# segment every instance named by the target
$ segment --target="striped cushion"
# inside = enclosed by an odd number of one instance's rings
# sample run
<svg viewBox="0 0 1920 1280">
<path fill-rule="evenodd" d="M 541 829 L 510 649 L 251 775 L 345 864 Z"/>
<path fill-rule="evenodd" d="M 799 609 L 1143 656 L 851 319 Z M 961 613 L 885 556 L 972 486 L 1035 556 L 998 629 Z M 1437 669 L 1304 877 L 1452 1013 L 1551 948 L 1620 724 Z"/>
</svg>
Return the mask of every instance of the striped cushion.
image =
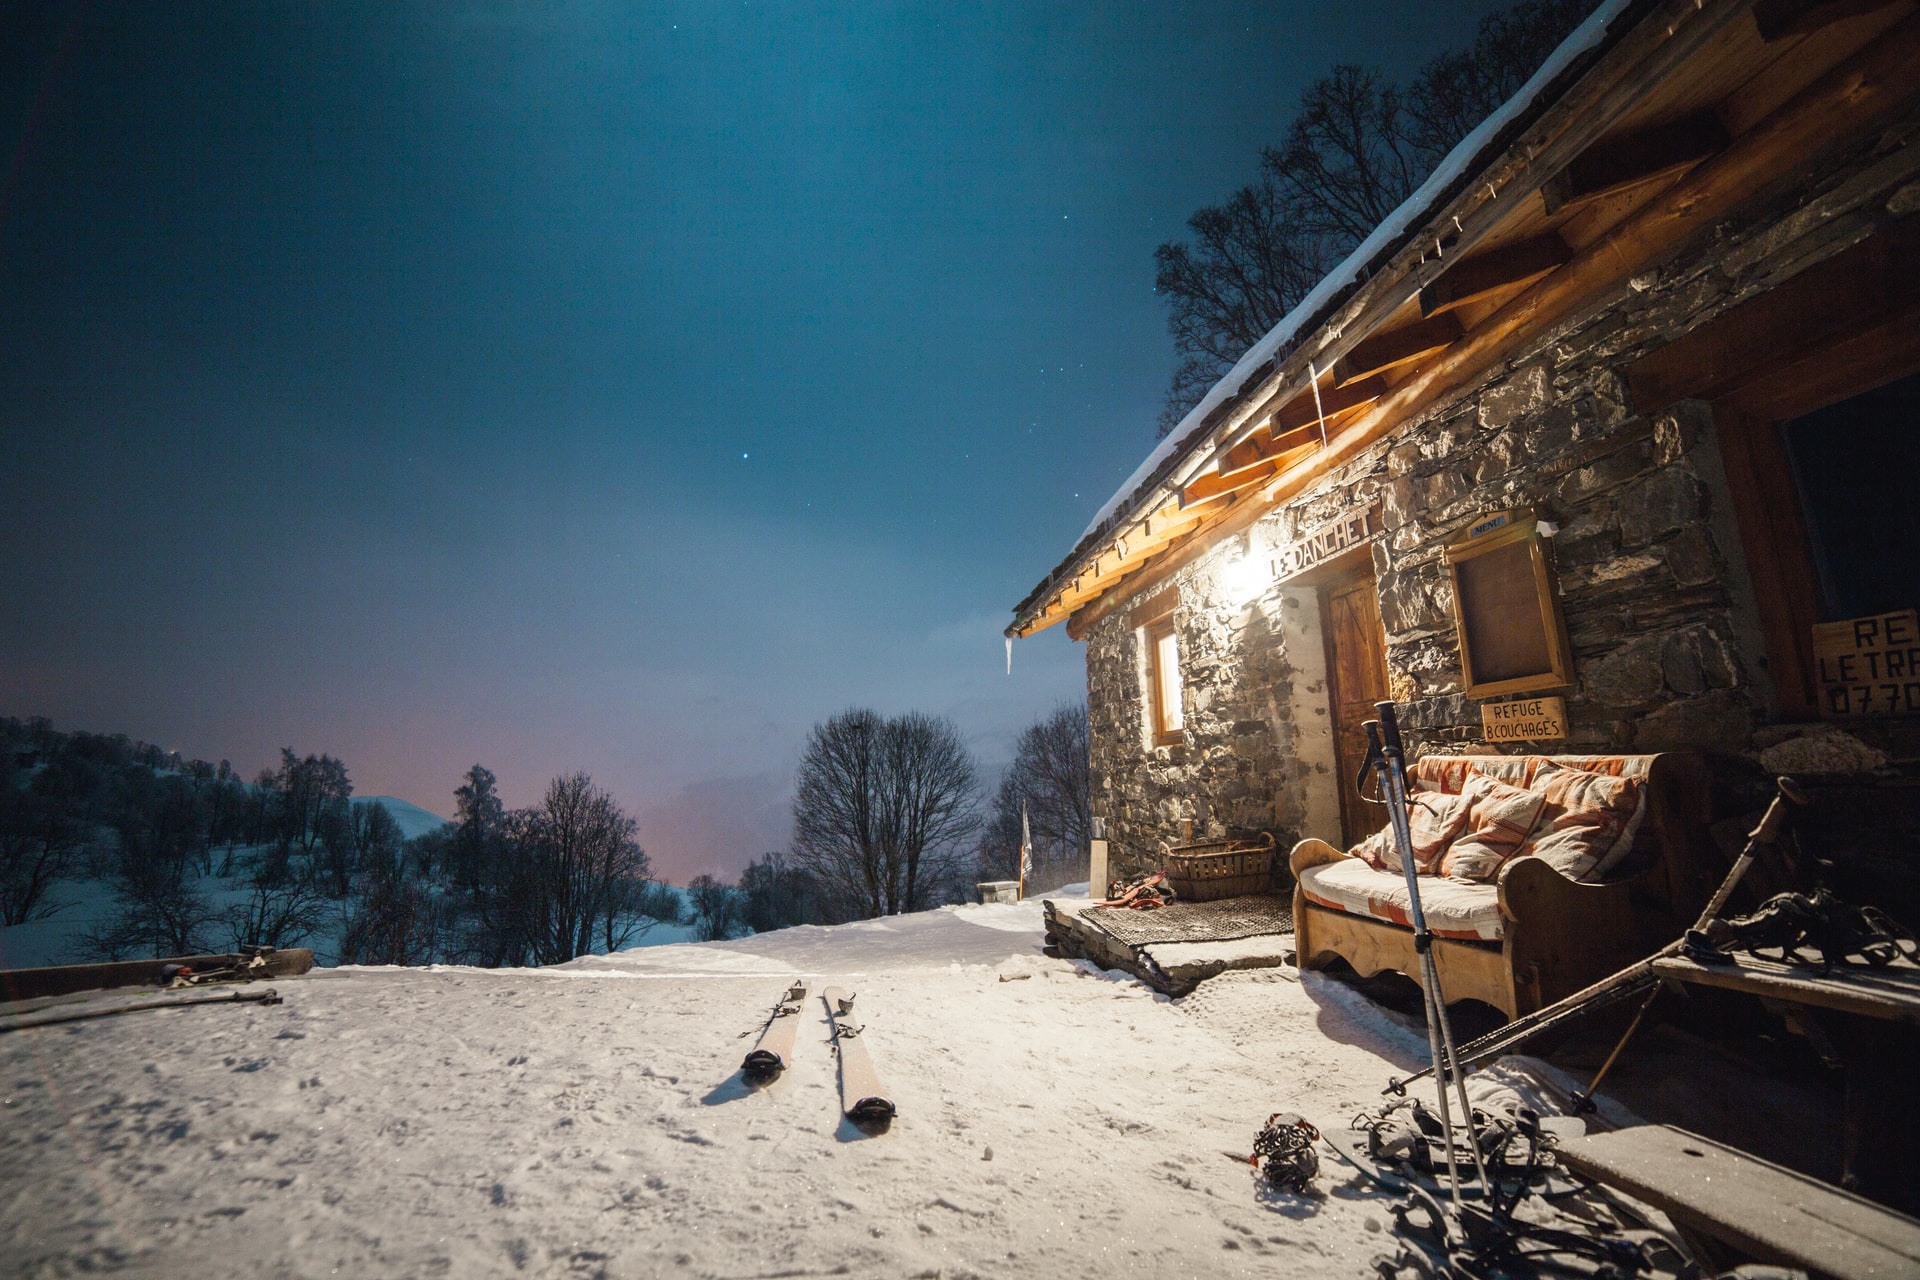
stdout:
<svg viewBox="0 0 1920 1280">
<path fill-rule="evenodd" d="M 1416 790 L 1409 797 L 1409 823 L 1416 870 L 1423 874 L 1432 874 L 1450 844 L 1467 829 L 1469 805 L 1466 797 L 1437 791 Z M 1390 824 L 1353 847 L 1350 854 L 1378 870 L 1400 872 L 1402 868 L 1397 842 Z"/>
<path fill-rule="evenodd" d="M 1541 812 L 1547 797 L 1475 772 L 1465 780 L 1460 794 L 1469 804 L 1468 830 L 1448 847 L 1439 864 L 1440 873 L 1450 878 L 1489 883 L 1495 879 L 1503 865 L 1525 851 L 1523 847 Z"/>
<path fill-rule="evenodd" d="M 1545 761 L 1536 772 L 1529 789 L 1543 796 L 1544 804 L 1536 829 L 1521 852 L 1542 858 L 1557 871 L 1573 880 L 1597 879 L 1626 853 L 1638 824 L 1636 818 L 1644 810 L 1645 790 L 1639 779 L 1607 776 Z"/>
<path fill-rule="evenodd" d="M 1351 857 L 1303 869 L 1298 880 L 1301 893 L 1310 903 L 1411 928 L 1410 901 L 1403 873 L 1376 870 L 1358 858 Z M 1430 930 L 1438 937 L 1460 940 L 1491 941 L 1503 936 L 1497 889 L 1492 883 L 1473 883 L 1423 875 L 1419 880 L 1422 907 Z"/>
</svg>

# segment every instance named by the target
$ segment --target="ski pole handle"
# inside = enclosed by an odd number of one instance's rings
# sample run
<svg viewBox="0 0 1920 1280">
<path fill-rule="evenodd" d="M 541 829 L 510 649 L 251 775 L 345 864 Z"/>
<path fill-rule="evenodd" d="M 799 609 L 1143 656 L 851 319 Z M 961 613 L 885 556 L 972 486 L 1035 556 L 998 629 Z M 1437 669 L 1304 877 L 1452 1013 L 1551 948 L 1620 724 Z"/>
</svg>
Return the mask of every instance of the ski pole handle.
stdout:
<svg viewBox="0 0 1920 1280">
<path fill-rule="evenodd" d="M 1801 806 L 1808 804 L 1807 798 L 1797 783 L 1791 777 L 1781 776 L 1776 778 L 1778 793 L 1769 805 L 1760 823 L 1749 836 L 1750 841 L 1760 844 L 1772 844 L 1776 842 L 1789 814 L 1786 802 Z"/>
<path fill-rule="evenodd" d="M 1384 765 L 1384 758 L 1381 752 L 1377 721 L 1365 721 L 1362 726 L 1368 741 L 1368 752 L 1359 766 L 1353 782 L 1356 794 L 1363 800 L 1367 799 L 1367 781 L 1369 776 L 1377 774 Z M 1377 803 L 1387 804 L 1389 787 L 1380 780 L 1380 799 Z"/>
<path fill-rule="evenodd" d="M 1382 701 L 1375 704 L 1378 713 L 1380 730 L 1384 752 L 1404 758 L 1404 751 L 1394 703 L 1390 701 Z"/>
<path fill-rule="evenodd" d="M 1759 824 L 1749 835 L 1747 843 L 1728 874 L 1711 898 L 1685 940 L 1698 951 L 1711 950 L 1705 931 L 1725 908 L 1737 886 L 1756 859 L 1758 848 L 1776 843 L 1790 815 L 1789 805 L 1802 806 L 1808 803 L 1805 793 L 1791 777 L 1781 776 L 1776 778 L 1777 794 L 1770 803 Z"/>
</svg>

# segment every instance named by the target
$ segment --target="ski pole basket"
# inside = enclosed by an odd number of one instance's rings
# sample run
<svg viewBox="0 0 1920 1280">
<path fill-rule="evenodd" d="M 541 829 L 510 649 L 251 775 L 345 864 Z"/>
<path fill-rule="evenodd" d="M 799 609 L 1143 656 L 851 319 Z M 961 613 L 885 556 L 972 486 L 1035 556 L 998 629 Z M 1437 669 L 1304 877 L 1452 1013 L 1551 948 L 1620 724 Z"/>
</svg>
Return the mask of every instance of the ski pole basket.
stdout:
<svg viewBox="0 0 1920 1280">
<path fill-rule="evenodd" d="M 1274 893 L 1275 847 L 1272 833 L 1261 833 L 1256 836 L 1170 846 L 1163 842 L 1160 846 L 1164 872 L 1180 900 L 1199 902 Z"/>
</svg>

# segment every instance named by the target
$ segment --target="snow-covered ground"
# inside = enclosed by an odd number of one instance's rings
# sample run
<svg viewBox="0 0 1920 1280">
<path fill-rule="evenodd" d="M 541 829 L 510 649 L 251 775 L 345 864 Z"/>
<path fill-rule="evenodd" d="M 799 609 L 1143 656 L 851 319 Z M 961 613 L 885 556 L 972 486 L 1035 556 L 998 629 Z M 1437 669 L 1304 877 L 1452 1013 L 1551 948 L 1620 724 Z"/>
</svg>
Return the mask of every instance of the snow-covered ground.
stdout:
<svg viewBox="0 0 1920 1280">
<path fill-rule="evenodd" d="M 1041 906 L 1032 902 L 961 907 L 832 928 L 801 927 L 727 943 L 648 947 L 544 970 L 338 969 L 278 983 L 284 1005 L 147 1012 L 0 1035 L 0 1271 L 34 1278 L 105 1271 L 135 1276 L 706 1276 L 1358 1277 L 1388 1245 L 1386 1202 L 1331 1165 L 1319 1199 L 1270 1193 L 1239 1158 L 1270 1111 L 1295 1109 L 1332 1128 L 1377 1101 L 1385 1078 L 1422 1058 L 1421 1037 L 1334 980 L 1283 969 L 1224 975 L 1173 1002 L 1124 977 L 1041 956 Z M 870 1052 L 900 1111 L 889 1133 L 870 1137 L 843 1121 L 820 989 L 830 982 L 855 990 Z M 766 1011 L 795 975 L 812 986 L 791 1070 L 764 1091 L 746 1089 L 736 1069 Z"/>
</svg>

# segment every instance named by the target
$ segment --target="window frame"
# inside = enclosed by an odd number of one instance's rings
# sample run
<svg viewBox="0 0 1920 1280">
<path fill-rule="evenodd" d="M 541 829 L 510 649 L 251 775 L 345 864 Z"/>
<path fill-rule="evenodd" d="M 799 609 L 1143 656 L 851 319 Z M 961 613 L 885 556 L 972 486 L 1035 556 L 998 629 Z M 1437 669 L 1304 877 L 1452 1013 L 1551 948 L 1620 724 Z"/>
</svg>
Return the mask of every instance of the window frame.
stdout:
<svg viewBox="0 0 1920 1280">
<path fill-rule="evenodd" d="M 1179 638 L 1173 613 L 1169 611 L 1142 624 L 1142 633 L 1147 647 L 1148 667 L 1147 697 L 1150 705 L 1150 719 L 1152 742 L 1155 747 L 1183 745 L 1184 741 L 1184 689 L 1179 652 Z M 1180 724 L 1170 729 L 1166 724 L 1167 692 L 1170 687 L 1178 701 Z M 1163 642 L 1172 639 L 1175 658 L 1172 685 L 1168 684 L 1168 676 L 1161 659 Z"/>
</svg>

